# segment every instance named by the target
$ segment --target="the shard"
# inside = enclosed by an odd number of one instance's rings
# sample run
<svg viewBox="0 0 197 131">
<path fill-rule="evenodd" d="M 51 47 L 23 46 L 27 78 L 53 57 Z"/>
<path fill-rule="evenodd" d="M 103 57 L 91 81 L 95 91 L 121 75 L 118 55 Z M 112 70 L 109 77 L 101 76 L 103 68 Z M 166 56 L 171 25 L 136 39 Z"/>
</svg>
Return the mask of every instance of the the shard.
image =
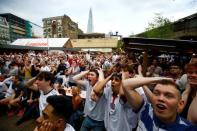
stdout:
<svg viewBox="0 0 197 131">
<path fill-rule="evenodd" d="M 92 9 L 90 7 L 89 13 L 88 24 L 87 29 L 87 33 L 93 33 L 94 29 L 93 28 L 93 22 Z"/>
</svg>

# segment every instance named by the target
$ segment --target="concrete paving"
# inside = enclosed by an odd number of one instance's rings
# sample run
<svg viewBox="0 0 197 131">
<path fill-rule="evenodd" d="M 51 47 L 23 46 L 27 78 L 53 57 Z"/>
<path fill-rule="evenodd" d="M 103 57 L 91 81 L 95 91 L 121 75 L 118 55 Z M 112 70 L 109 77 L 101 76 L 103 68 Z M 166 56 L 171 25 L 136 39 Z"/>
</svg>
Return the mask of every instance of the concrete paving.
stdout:
<svg viewBox="0 0 197 131">
<path fill-rule="evenodd" d="M 8 117 L 7 114 L 1 114 L 0 117 L 0 131 L 33 131 L 36 125 L 35 120 L 32 120 L 34 119 L 25 122 L 18 126 L 15 125 L 15 124 L 20 117 L 16 116 L 18 115 L 11 116 L 13 117 Z"/>
</svg>

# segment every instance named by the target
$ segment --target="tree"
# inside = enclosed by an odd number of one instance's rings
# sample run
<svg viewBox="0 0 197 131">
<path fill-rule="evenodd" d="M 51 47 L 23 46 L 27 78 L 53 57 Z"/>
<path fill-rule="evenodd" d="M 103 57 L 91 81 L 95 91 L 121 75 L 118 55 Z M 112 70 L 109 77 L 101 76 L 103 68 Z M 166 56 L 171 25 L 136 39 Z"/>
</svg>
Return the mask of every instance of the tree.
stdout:
<svg viewBox="0 0 197 131">
<path fill-rule="evenodd" d="M 148 23 L 148 27 L 145 30 L 147 31 L 145 32 L 144 33 L 139 36 L 141 36 L 149 38 L 173 38 L 173 25 L 171 21 L 167 18 L 165 18 L 159 14 L 155 14 L 157 15 L 153 18 L 153 22 Z"/>
<path fill-rule="evenodd" d="M 122 52 L 123 50 L 123 44 L 122 40 L 118 40 L 118 42 L 117 47 L 115 51 L 118 52 Z"/>
</svg>

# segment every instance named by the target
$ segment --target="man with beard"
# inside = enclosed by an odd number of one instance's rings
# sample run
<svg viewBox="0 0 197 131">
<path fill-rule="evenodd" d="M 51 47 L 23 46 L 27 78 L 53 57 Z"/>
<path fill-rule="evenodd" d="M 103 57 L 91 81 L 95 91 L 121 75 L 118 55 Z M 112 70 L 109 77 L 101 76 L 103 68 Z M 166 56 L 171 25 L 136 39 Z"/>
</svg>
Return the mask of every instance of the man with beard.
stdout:
<svg viewBox="0 0 197 131">
<path fill-rule="evenodd" d="M 80 131 L 103 131 L 105 130 L 104 125 L 104 116 L 105 108 L 102 106 L 106 104 L 104 97 L 105 96 L 100 96 L 100 97 L 97 101 L 93 101 L 91 98 L 91 93 L 93 92 L 93 88 L 97 82 L 103 79 L 105 79 L 104 78 L 103 74 L 99 71 L 100 72 L 96 71 L 98 70 L 92 69 L 91 70 L 82 72 L 79 74 L 74 76 L 73 79 L 78 85 L 85 87 L 86 91 L 87 91 L 86 96 L 85 105 L 84 110 L 85 118 L 82 124 Z M 88 81 L 84 79 L 85 80 L 80 79 L 85 76 L 87 75 L 87 77 Z"/>
<path fill-rule="evenodd" d="M 138 131 L 150 131 L 161 130 L 165 131 L 169 130 L 174 131 L 185 131 L 187 130 L 194 131 L 196 130 L 192 124 L 182 118 L 178 115 L 178 113 L 183 107 L 184 103 L 182 99 L 181 100 L 181 95 L 176 84 L 167 78 L 155 77 L 151 77 L 153 78 L 134 78 L 128 79 L 123 81 L 123 88 L 125 95 L 127 98 L 133 109 L 139 113 Z M 143 99 L 134 89 L 135 89 L 140 86 L 148 84 L 154 83 L 157 82 L 156 86 L 154 87 L 153 92 L 149 94 L 149 97 L 150 103 L 145 102 Z"/>
</svg>

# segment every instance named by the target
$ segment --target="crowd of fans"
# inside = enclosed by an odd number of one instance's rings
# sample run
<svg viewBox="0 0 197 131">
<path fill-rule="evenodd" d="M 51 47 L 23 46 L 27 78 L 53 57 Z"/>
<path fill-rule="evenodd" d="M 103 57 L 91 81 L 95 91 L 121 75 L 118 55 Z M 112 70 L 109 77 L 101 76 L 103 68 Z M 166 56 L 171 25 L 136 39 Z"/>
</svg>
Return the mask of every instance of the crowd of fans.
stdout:
<svg viewBox="0 0 197 131">
<path fill-rule="evenodd" d="M 147 70 L 145 70 L 142 61 L 142 54 L 136 53 L 98 53 L 89 52 L 75 52 L 55 53 L 49 54 L 46 52 L 13 53 L 0 55 L 0 103 L 1 115 L 5 113 L 10 117 L 16 114 L 20 117 L 16 124 L 19 125 L 28 120 L 33 118 L 38 123 L 34 130 L 43 131 L 61 130 L 68 131 L 72 131 L 76 130 L 85 131 L 135 131 L 178 130 L 197 131 L 197 113 L 195 109 L 197 105 L 197 59 L 195 55 L 187 61 L 181 61 L 175 58 L 165 59 L 161 59 L 156 56 L 149 58 Z M 85 97 L 82 97 L 81 92 L 86 91 Z"/>
</svg>

